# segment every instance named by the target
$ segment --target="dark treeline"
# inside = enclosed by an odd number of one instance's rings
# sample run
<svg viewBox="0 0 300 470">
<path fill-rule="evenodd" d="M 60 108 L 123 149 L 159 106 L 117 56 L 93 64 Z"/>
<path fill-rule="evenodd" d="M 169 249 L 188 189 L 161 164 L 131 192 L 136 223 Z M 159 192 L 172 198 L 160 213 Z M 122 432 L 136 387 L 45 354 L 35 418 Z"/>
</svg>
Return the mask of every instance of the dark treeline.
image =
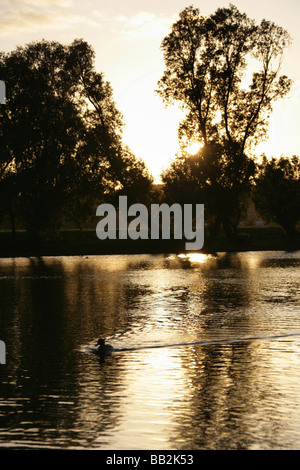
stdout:
<svg viewBox="0 0 300 470">
<path fill-rule="evenodd" d="M 125 191 L 130 196 L 145 201 L 152 180 L 143 162 L 137 159 L 122 142 L 123 119 L 113 100 L 113 94 L 110 84 L 104 80 L 103 74 L 94 70 L 94 50 L 84 40 L 75 40 L 70 46 L 64 46 L 60 43 L 43 41 L 18 48 L 10 54 L 0 54 L 0 75 L 7 85 L 7 98 L 5 106 L 1 106 L 0 133 L 0 169 L 1 215 L 9 213 L 13 231 L 20 222 L 33 237 L 52 235 L 60 229 L 63 220 L 71 220 L 79 228 L 84 227 L 95 215 L 97 205 Z"/>
<path fill-rule="evenodd" d="M 10 221 L 12 234 L 19 228 L 25 228 L 32 238 L 55 236 L 67 222 L 80 229 L 96 224 L 96 207 L 103 202 L 116 202 L 119 195 L 128 195 L 129 203 L 141 202 L 147 205 L 153 202 L 205 203 L 206 240 L 214 240 L 222 228 L 229 242 L 235 243 L 238 239 L 238 226 L 252 198 L 260 215 L 267 221 L 281 225 L 291 239 L 297 238 L 297 224 L 300 219 L 300 161 L 298 157 L 275 159 L 263 158 L 259 163 L 255 157 L 255 145 L 266 137 L 273 102 L 287 95 L 291 86 L 291 79 L 279 73 L 284 51 L 291 41 L 287 31 L 266 19 L 257 24 L 231 4 L 204 18 L 198 9 L 190 7 L 184 9 L 161 45 L 164 56 L 165 68 L 156 91 L 167 106 L 177 102 L 186 113 L 179 127 L 180 152 L 162 175 L 162 184 L 158 189 L 144 163 L 134 156 L 122 140 L 123 119 L 114 102 L 112 88 L 101 73 L 95 72 L 93 48 L 82 40 L 76 40 L 70 45 L 44 41 L 33 43 L 7 54 L 0 53 L 0 78 L 7 83 L 7 101 L 0 108 L 0 217 Z M 191 155 L 186 151 L 190 142 L 199 142 L 202 146 L 197 154 Z"/>
<path fill-rule="evenodd" d="M 182 151 L 162 176 L 166 192 L 170 198 L 186 201 L 200 200 L 205 203 L 205 219 L 207 227 L 207 239 L 214 239 L 222 227 L 228 239 L 234 243 L 237 239 L 237 227 L 252 197 L 255 201 L 257 209 L 266 220 L 281 224 L 290 236 L 295 234 L 295 224 L 299 217 L 299 161 L 296 157 L 291 160 L 282 158 L 279 163 L 264 160 L 260 165 L 254 158 L 256 144 L 266 137 L 273 102 L 288 94 L 292 82 L 287 76 L 279 74 L 284 51 L 291 41 L 287 32 L 272 22 L 264 20 L 257 24 L 231 4 L 229 8 L 221 8 L 208 17 L 203 17 L 198 9 L 191 7 L 185 8 L 162 43 L 165 65 L 164 74 L 159 82 L 157 91 L 167 105 L 178 103 L 186 113 L 185 118 L 180 124 L 179 135 Z M 202 148 L 196 155 L 190 156 L 186 150 L 191 141 L 202 143 Z M 285 195 L 280 192 L 286 188 Z"/>
</svg>

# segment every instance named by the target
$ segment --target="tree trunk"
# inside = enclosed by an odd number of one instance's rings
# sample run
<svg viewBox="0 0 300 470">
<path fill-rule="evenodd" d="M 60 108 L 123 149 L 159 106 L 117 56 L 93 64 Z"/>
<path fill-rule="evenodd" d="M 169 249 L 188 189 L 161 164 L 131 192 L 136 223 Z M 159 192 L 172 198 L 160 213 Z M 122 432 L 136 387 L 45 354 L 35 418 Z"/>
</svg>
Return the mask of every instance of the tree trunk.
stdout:
<svg viewBox="0 0 300 470">
<path fill-rule="evenodd" d="M 208 236 L 208 240 L 209 242 L 214 241 L 218 234 L 220 229 L 221 223 L 220 217 L 218 216 L 217 216 L 214 222 L 209 225 L 209 230 L 208 228 L 209 233 Z"/>
<path fill-rule="evenodd" d="M 10 220 L 11 224 L 11 228 L 13 241 L 15 241 L 15 217 L 14 213 L 13 206 L 14 205 L 10 204 L 9 209 Z"/>
<path fill-rule="evenodd" d="M 235 243 L 237 240 L 237 226 L 234 226 L 231 222 L 229 218 L 227 218 L 222 221 L 222 225 L 226 236 L 228 241 L 231 243 Z"/>
</svg>

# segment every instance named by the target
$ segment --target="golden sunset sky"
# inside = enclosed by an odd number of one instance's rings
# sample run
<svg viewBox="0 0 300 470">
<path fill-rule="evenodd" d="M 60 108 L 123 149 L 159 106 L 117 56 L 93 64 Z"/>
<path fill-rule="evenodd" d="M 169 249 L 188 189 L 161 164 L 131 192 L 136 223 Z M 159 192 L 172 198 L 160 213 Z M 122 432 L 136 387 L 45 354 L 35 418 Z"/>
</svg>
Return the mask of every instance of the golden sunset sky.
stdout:
<svg viewBox="0 0 300 470">
<path fill-rule="evenodd" d="M 191 4 L 200 9 L 201 14 L 208 15 L 212 13 L 219 7 L 229 6 L 229 2 L 223 0 L 189 1 L 175 0 L 0 0 L 0 50 L 7 52 L 31 42 L 43 39 L 59 41 L 66 44 L 70 43 L 76 38 L 82 38 L 94 47 L 96 55 L 96 67 L 112 85 L 117 106 L 122 111 L 126 125 L 124 140 L 136 155 L 144 160 L 152 174 L 156 177 L 175 155 L 178 148 L 177 129 L 181 114 L 176 108 L 165 109 L 160 98 L 153 93 L 162 74 L 164 66 L 160 44 L 180 11 Z M 258 154 L 265 152 L 267 156 L 300 155 L 300 134 L 299 130 L 300 114 L 300 30 L 299 26 L 300 12 L 300 0 L 237 0 L 231 2 L 241 11 L 257 21 L 265 18 L 274 22 L 288 30 L 293 40 L 292 46 L 286 51 L 281 72 L 286 74 L 295 81 L 290 95 L 276 104 L 270 122 L 268 142 L 260 144 L 257 150 Z"/>
</svg>

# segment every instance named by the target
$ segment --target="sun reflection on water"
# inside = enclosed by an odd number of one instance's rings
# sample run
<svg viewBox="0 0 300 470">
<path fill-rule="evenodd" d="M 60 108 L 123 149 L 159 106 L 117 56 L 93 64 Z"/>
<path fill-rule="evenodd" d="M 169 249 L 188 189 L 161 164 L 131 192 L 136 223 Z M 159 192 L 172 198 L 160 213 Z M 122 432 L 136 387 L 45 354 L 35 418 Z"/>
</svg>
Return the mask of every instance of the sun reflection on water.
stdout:
<svg viewBox="0 0 300 470">
<path fill-rule="evenodd" d="M 188 260 L 193 263 L 198 263 L 203 264 L 207 262 L 211 257 L 211 255 L 200 253 L 194 252 L 196 253 L 180 254 L 178 256 L 179 258 L 184 260 L 184 259 Z"/>
<path fill-rule="evenodd" d="M 0 445 L 39 447 L 53 446 L 69 448 L 134 449 L 266 449 L 299 447 L 300 426 L 299 415 L 300 351 L 297 337 L 269 339 L 263 337 L 300 330 L 299 317 L 300 281 L 299 275 L 300 253 L 253 253 L 210 254 L 194 253 L 160 255 L 84 257 L 3 260 L 1 264 L 1 326 L 9 355 L 1 387 L 1 413 Z M 93 343 L 101 335 L 116 348 L 125 348 L 102 361 L 79 346 Z M 251 341 L 238 341 L 251 336 Z"/>
<path fill-rule="evenodd" d="M 189 386 L 186 379 L 186 375 L 182 366 L 180 356 L 177 351 L 171 348 L 153 349 L 134 352 L 120 358 L 123 370 L 122 383 L 126 390 L 126 395 L 120 399 L 119 406 L 120 418 L 118 428 L 109 444 L 109 448 L 132 449 L 143 434 L 143 449 L 169 448 L 169 435 L 178 425 L 176 421 L 176 411 L 173 404 L 178 404 L 178 412 L 182 411 L 181 403 L 185 402 L 187 407 L 188 397 L 186 393 Z M 147 423 L 147 433 L 145 433 L 145 423 Z"/>
</svg>

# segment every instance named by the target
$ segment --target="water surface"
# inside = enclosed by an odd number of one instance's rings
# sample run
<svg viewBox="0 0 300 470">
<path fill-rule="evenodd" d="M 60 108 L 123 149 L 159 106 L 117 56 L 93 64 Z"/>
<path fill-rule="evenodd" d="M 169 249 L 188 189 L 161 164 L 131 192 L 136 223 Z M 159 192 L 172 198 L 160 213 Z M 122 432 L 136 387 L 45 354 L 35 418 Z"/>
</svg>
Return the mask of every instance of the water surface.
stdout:
<svg viewBox="0 0 300 470">
<path fill-rule="evenodd" d="M 183 256 L 165 255 L 21 258 L 0 260 L 0 339 L 5 341 L 7 350 L 6 365 L 0 365 L 0 446 L 13 448 L 158 449 L 170 450 L 225 449 L 300 449 L 300 335 L 300 261 L 300 253 L 262 252 L 212 256 L 202 255 Z M 103 361 L 91 353 L 90 348 L 101 335 L 116 348 L 133 350 L 117 352 Z"/>
</svg>

